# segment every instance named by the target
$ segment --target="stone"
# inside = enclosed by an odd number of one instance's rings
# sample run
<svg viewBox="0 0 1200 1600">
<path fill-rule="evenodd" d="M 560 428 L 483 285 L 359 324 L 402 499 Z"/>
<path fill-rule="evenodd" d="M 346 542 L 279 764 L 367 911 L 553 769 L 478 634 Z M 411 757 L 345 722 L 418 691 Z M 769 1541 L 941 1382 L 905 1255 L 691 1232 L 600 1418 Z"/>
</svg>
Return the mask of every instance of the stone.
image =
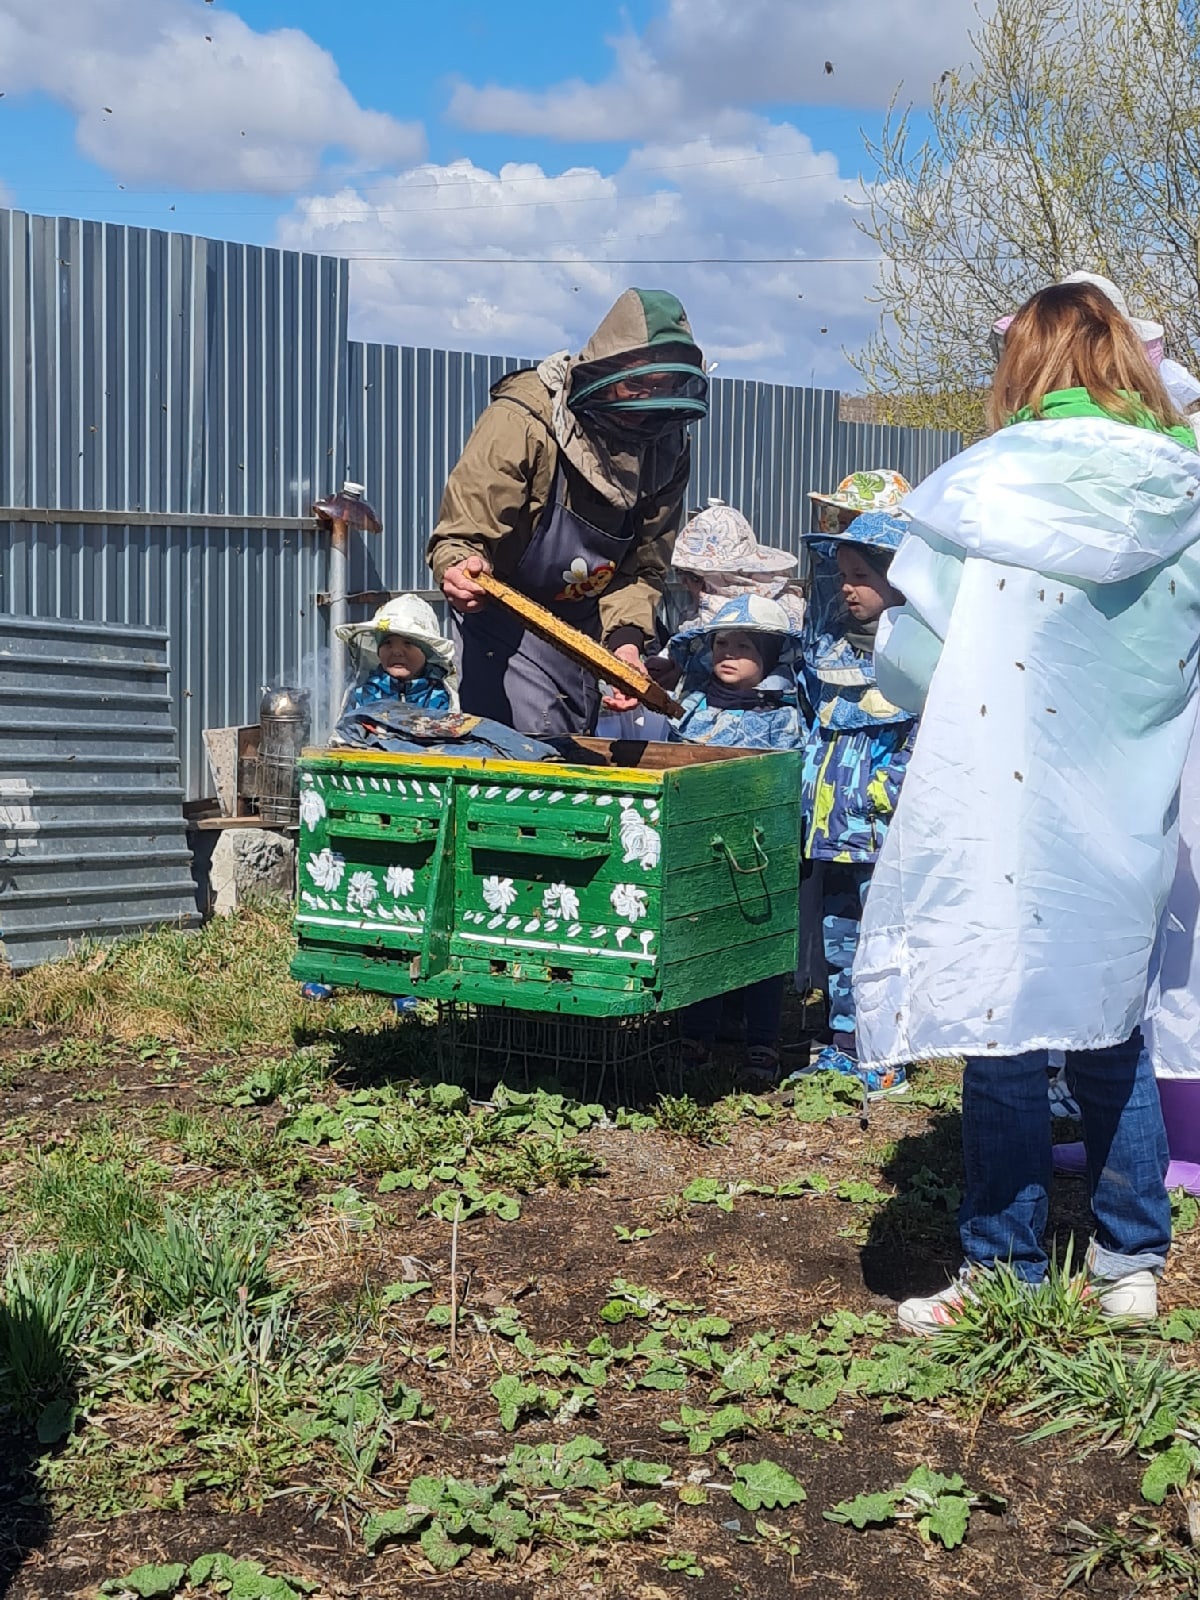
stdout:
<svg viewBox="0 0 1200 1600">
<path fill-rule="evenodd" d="M 269 898 L 292 899 L 295 891 L 296 849 L 294 839 L 284 832 L 259 827 L 255 828 L 228 828 L 221 830 L 212 854 L 209 870 L 209 886 L 212 910 L 215 915 L 230 915 L 248 901 Z"/>
</svg>

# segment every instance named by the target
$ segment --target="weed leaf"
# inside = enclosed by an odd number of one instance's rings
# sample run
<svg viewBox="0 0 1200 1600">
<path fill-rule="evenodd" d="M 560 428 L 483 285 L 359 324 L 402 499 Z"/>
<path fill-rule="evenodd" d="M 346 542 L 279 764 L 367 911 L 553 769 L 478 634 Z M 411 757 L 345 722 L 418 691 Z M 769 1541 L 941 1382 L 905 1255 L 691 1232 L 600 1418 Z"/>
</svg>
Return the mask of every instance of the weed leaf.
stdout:
<svg viewBox="0 0 1200 1600">
<path fill-rule="evenodd" d="M 918 1532 L 925 1538 L 939 1540 L 946 1549 L 955 1548 L 962 1544 L 967 1531 L 971 1510 L 970 1501 L 961 1494 L 946 1494 L 939 1497 L 933 1511 L 918 1520 Z"/>
<path fill-rule="evenodd" d="M 119 1593 L 130 1592 L 141 1597 L 141 1600 L 160 1600 L 164 1597 L 173 1596 L 183 1583 L 187 1568 L 183 1563 L 149 1564 L 140 1566 L 121 1578 L 106 1581 L 101 1588 L 107 1593 Z"/>
<path fill-rule="evenodd" d="M 835 1523 L 849 1524 L 861 1531 L 869 1526 L 886 1524 L 893 1519 L 896 1507 L 894 1492 L 877 1492 L 860 1495 L 851 1500 L 841 1502 L 823 1513 L 825 1519 Z"/>
<path fill-rule="evenodd" d="M 756 1464 L 738 1467 L 734 1475 L 736 1481 L 731 1491 L 731 1498 L 748 1510 L 771 1509 L 787 1507 L 806 1500 L 806 1491 L 791 1474 L 774 1462 L 763 1460 Z"/>
<path fill-rule="evenodd" d="M 468 1555 L 470 1546 L 454 1542 L 440 1522 L 434 1522 L 422 1532 L 419 1543 L 423 1554 L 435 1571 L 443 1573 L 452 1570 Z"/>
<path fill-rule="evenodd" d="M 1155 1458 L 1147 1468 L 1142 1478 L 1141 1493 L 1148 1502 L 1154 1505 L 1162 1505 L 1170 1489 L 1184 1487 L 1200 1465 L 1200 1452 L 1185 1440 L 1177 1440 L 1169 1449 Z"/>
</svg>

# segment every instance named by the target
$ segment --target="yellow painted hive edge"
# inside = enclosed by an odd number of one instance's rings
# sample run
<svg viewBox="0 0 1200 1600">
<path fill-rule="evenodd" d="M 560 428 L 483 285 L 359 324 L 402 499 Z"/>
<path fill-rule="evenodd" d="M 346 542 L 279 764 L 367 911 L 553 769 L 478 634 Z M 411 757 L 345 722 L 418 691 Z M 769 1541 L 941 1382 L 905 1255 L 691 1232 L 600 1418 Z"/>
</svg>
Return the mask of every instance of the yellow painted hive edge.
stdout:
<svg viewBox="0 0 1200 1600">
<path fill-rule="evenodd" d="M 469 757 L 452 757 L 376 751 L 307 747 L 300 753 L 304 761 L 328 761 L 343 765 L 369 764 L 373 766 L 414 765 L 450 774 L 468 769 L 548 782 L 548 775 L 593 781 L 605 776 L 610 777 L 614 786 L 659 789 L 665 773 L 611 766 L 577 766 L 555 763 L 527 762 Z"/>
</svg>

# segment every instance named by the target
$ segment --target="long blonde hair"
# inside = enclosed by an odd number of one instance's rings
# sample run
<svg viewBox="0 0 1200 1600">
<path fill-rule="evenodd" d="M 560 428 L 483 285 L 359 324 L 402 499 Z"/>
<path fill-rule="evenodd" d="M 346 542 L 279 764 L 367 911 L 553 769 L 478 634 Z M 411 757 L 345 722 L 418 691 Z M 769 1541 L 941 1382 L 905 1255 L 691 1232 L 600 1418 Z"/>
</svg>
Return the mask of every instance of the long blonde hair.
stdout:
<svg viewBox="0 0 1200 1600">
<path fill-rule="evenodd" d="M 1047 394 L 1069 388 L 1085 388 L 1096 405 L 1115 418 L 1135 422 L 1150 417 L 1165 429 L 1183 422 L 1131 325 L 1099 289 L 1088 283 L 1055 284 L 1033 294 L 1017 312 L 1008 329 L 987 408 L 990 427 L 998 430 L 1025 406 L 1039 417 Z"/>
</svg>

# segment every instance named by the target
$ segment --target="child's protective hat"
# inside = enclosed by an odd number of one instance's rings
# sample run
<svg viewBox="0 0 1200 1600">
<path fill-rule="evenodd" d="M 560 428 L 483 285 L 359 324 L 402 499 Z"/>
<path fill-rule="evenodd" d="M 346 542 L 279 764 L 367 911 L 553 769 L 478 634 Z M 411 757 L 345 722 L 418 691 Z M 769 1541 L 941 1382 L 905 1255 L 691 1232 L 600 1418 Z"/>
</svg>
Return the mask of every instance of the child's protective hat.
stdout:
<svg viewBox="0 0 1200 1600">
<path fill-rule="evenodd" d="M 1159 323 L 1131 315 L 1125 295 L 1118 285 L 1105 276 L 1085 271 L 1074 271 L 1061 280 L 1062 285 L 1087 284 L 1097 289 L 1132 327 L 1152 365 L 1159 368 L 1163 358 L 1164 344 L 1164 327 Z M 1003 341 L 1014 318 L 1015 313 L 997 319 L 992 325 L 991 340 L 993 354 L 998 361 L 1003 349 Z"/>
<path fill-rule="evenodd" d="M 810 492 L 809 499 L 855 513 L 890 509 L 896 507 L 911 490 L 911 486 L 898 471 L 883 468 L 853 473 L 842 480 L 832 494 Z"/>
<path fill-rule="evenodd" d="M 750 522 L 736 509 L 721 502 L 712 503 L 692 517 L 677 538 L 671 563 L 677 570 L 699 573 L 745 574 L 780 573 L 795 569 L 798 558 L 786 551 L 759 544 Z"/>
<path fill-rule="evenodd" d="M 697 619 L 680 630 L 671 641 L 671 645 L 684 644 L 722 632 L 733 631 L 758 632 L 787 636 L 797 633 L 789 613 L 778 602 L 757 594 L 746 594 L 732 598 L 708 621 Z"/>
<path fill-rule="evenodd" d="M 447 676 L 453 674 L 455 666 L 453 644 L 441 634 L 435 612 L 427 602 L 414 595 L 406 595 L 390 601 L 378 609 L 371 621 L 341 625 L 335 630 L 338 637 L 364 655 L 377 654 L 379 642 L 389 635 L 407 640 L 422 650 L 429 661 L 441 667 Z"/>
<path fill-rule="evenodd" d="M 889 552 L 896 551 L 907 534 L 909 523 L 905 515 L 880 510 L 866 512 L 858 516 L 846 531 L 837 534 L 823 533 L 805 535 L 805 542 L 823 555 L 836 556 L 836 549 L 843 545 L 863 546 Z"/>
</svg>

